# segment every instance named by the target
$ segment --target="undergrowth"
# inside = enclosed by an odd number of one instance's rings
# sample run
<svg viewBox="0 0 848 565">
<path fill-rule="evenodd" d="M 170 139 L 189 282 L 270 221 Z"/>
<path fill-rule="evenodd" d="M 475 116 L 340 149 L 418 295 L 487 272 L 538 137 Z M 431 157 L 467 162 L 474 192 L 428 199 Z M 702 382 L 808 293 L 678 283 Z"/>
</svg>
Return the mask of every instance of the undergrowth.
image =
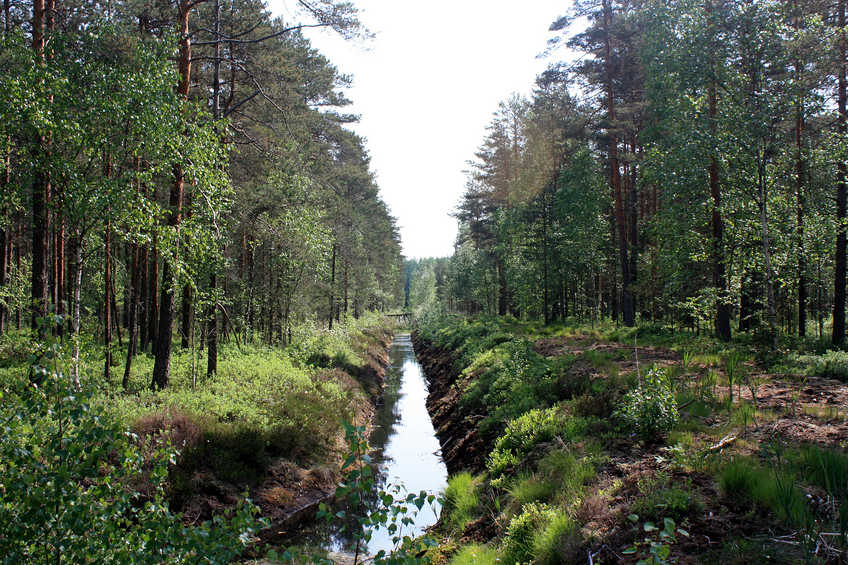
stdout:
<svg viewBox="0 0 848 565">
<path fill-rule="evenodd" d="M 594 537 L 598 527 L 609 532 L 630 530 L 627 513 L 649 526 L 631 546 L 642 561 L 672 562 L 680 548 L 656 533 L 659 524 L 685 527 L 703 521 L 707 506 L 731 504 L 744 518 L 793 535 L 790 547 L 783 550 L 783 562 L 816 562 L 815 550 L 826 542 L 830 555 L 848 556 L 848 540 L 848 468 L 848 457 L 840 451 L 786 446 L 779 438 L 760 439 L 781 408 L 766 408 L 760 400 L 765 378 L 756 366 L 755 345 L 743 339 L 730 344 L 713 342 L 709 337 L 651 324 L 628 329 L 600 323 L 591 328 L 572 323 L 544 327 L 509 317 L 458 320 L 429 318 L 418 336 L 454 355 L 461 414 L 475 425 L 488 450 L 484 475 L 463 475 L 447 488 L 456 503 L 445 508 L 441 523 L 449 525 L 450 545 L 460 543 L 451 563 L 489 562 L 518 563 L 558 563 L 615 560 L 615 553 L 604 549 L 604 538 Z M 784 362 L 782 370 L 802 376 L 821 376 L 848 381 L 848 353 L 817 351 L 806 354 L 775 353 L 769 362 Z M 652 453 L 656 467 L 630 473 L 603 488 L 597 483 L 612 463 L 617 471 L 629 452 Z M 747 542 L 729 539 L 725 546 L 697 550 L 691 557 L 706 563 L 718 559 L 743 563 Z M 665 367 L 639 366 L 632 347 L 668 347 Z M 479 536 L 490 527 L 487 546 L 460 544 L 462 536 Z M 627 348 L 592 347 L 599 342 L 625 343 Z M 723 498 L 717 501 L 707 484 L 717 484 Z M 828 419 L 828 413 L 807 411 L 812 417 Z M 477 521 L 471 520 L 467 508 L 476 507 Z M 636 361 L 638 370 L 620 368 Z M 759 544 L 761 554 L 773 546 Z M 794 402 L 782 410 L 797 411 Z M 729 455 L 742 451 L 759 455 Z M 609 507 L 612 496 L 619 507 Z"/>
<path fill-rule="evenodd" d="M 153 359 L 143 354 L 135 357 L 127 391 L 122 389 L 113 369 L 113 382 L 105 382 L 96 370 L 82 375 L 83 384 L 100 387 L 91 402 L 115 425 L 133 429 L 149 446 L 172 446 L 180 451 L 170 468 L 165 492 L 174 509 L 184 509 L 203 482 L 216 481 L 219 487 L 239 492 L 263 482 L 268 464 L 275 458 L 288 459 L 301 466 L 322 465 L 336 458 L 342 419 L 353 420 L 368 399 L 356 375 L 369 353 L 388 334 L 374 315 L 342 324 L 332 332 L 316 330 L 300 333 L 287 350 L 254 343 L 220 343 L 218 372 L 210 378 L 198 373 L 205 367 L 205 355 L 195 349 L 173 349 L 170 387 L 157 393 L 150 390 Z M 0 372 L 0 386 L 17 387 L 20 374 L 26 372 L 25 360 L 39 345 L 30 337 L 12 333 L 0 339 L 0 350 L 9 353 Z M 95 359 L 102 354 L 102 347 L 89 343 L 82 346 L 82 359 Z M 70 360 L 62 359 L 64 371 L 70 369 Z M 119 367 L 123 354 L 115 348 Z M 101 361 L 89 365 L 102 367 Z"/>
</svg>

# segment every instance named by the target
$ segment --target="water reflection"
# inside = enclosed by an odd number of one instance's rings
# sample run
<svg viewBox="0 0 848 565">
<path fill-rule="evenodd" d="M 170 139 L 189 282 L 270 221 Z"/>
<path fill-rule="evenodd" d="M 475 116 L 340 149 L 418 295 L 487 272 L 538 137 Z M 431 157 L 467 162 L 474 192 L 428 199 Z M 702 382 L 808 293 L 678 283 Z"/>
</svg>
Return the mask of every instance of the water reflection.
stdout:
<svg viewBox="0 0 848 565">
<path fill-rule="evenodd" d="M 409 334 L 397 334 L 394 339 L 389 350 L 390 366 L 387 372 L 384 394 L 374 421 L 375 427 L 370 438 L 370 443 L 377 451 L 374 455 L 376 478 L 375 482 L 381 490 L 388 484 L 402 483 L 408 491 L 418 493 L 421 489 L 436 494 L 445 487 L 447 471 L 438 454 L 440 447 L 426 409 L 427 385 L 422 369 L 415 356 Z M 437 516 L 432 508 L 425 506 L 417 517 L 413 535 L 419 535 L 426 527 L 436 522 Z M 368 548 L 373 552 L 392 549 L 389 537 L 383 530 L 376 531 Z"/>
<path fill-rule="evenodd" d="M 422 369 L 415 356 L 409 334 L 397 334 L 390 345 L 389 356 L 390 365 L 387 371 L 384 392 L 376 411 L 373 422 L 374 428 L 368 441 L 374 450 L 372 456 L 376 490 L 385 490 L 388 485 L 403 483 L 408 492 L 417 493 L 422 490 L 435 494 L 444 489 L 447 473 L 445 466 L 438 454 L 440 447 L 426 409 L 427 385 Z M 312 525 L 293 538 L 289 543 L 317 544 L 334 552 L 343 552 L 343 548 L 349 547 L 352 540 L 338 531 L 337 525 L 330 527 Z M 417 536 L 438 519 L 433 507 L 425 506 L 416 517 L 413 529 L 403 533 Z M 390 551 L 393 547 L 386 529 L 375 530 L 367 551 L 373 555 L 380 550 Z"/>
</svg>

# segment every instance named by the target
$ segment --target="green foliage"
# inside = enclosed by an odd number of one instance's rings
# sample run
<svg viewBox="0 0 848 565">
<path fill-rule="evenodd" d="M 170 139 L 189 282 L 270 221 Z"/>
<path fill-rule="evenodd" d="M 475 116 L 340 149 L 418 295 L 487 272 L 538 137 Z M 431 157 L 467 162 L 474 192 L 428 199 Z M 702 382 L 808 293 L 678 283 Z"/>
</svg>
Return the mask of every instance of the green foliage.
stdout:
<svg viewBox="0 0 848 565">
<path fill-rule="evenodd" d="M 696 514 L 703 509 L 703 502 L 692 492 L 691 481 L 687 481 L 682 485 L 678 482 L 672 482 L 668 474 L 661 471 L 651 475 L 644 475 L 638 479 L 639 498 L 632 504 L 632 510 L 645 518 L 653 520 L 659 520 L 663 518 L 674 518 L 678 519 Z"/>
<path fill-rule="evenodd" d="M 539 480 L 534 476 L 525 472 L 518 475 L 507 489 L 508 494 L 517 507 L 522 507 L 529 503 L 536 502 L 550 503 L 556 495 L 556 484 L 551 481 Z"/>
<path fill-rule="evenodd" d="M 531 345 L 527 340 L 521 339 L 500 344 L 496 349 L 502 359 L 493 363 L 475 380 L 471 383 L 461 401 L 464 406 L 472 410 L 484 408 L 487 415 L 479 424 L 480 433 L 485 438 L 492 438 L 501 431 L 504 422 L 517 418 L 532 409 L 552 404 L 556 400 L 555 391 L 555 380 L 548 370 L 544 358 L 533 351 Z"/>
<path fill-rule="evenodd" d="M 351 415 L 359 389 L 355 382 L 337 375 L 316 373 L 294 367 L 283 351 L 262 348 L 237 350 L 229 347 L 219 363 L 218 373 L 194 389 L 187 381 L 188 370 L 178 370 L 169 389 L 154 393 L 143 388 L 137 396 L 120 396 L 98 399 L 108 405 L 108 410 L 127 425 L 137 423 L 149 413 L 174 407 L 189 415 L 201 429 L 204 441 L 196 448 L 201 451 L 220 448 L 223 453 L 198 456 L 202 459 L 223 462 L 228 459 L 249 461 L 266 454 L 266 446 L 272 446 L 277 453 L 295 454 L 310 451 L 317 455 L 329 447 L 327 438 L 332 437 L 340 419 Z M 257 451 L 245 458 L 238 454 L 240 445 Z M 179 357 L 174 364 L 179 368 L 183 358 Z"/>
<path fill-rule="evenodd" d="M 834 379 L 844 382 L 848 382 L 848 352 L 840 350 L 831 350 L 820 355 L 810 354 L 801 354 L 793 353 L 785 356 L 780 364 L 774 367 L 773 371 L 795 374 L 803 376 L 815 376 Z"/>
<path fill-rule="evenodd" d="M 542 480 L 553 484 L 559 500 L 567 505 L 580 497 L 584 491 L 586 486 L 596 475 L 595 467 L 592 456 L 588 454 L 581 455 L 573 449 L 555 449 L 550 452 L 539 462 L 537 474 Z"/>
<path fill-rule="evenodd" d="M 644 524 L 642 528 L 647 535 L 642 541 L 637 541 L 633 547 L 627 549 L 622 553 L 632 555 L 640 552 L 639 547 L 647 550 L 647 555 L 638 561 L 636 565 L 663 565 L 674 563 L 674 559 L 670 558 L 671 547 L 677 540 L 677 535 L 690 536 L 687 531 L 677 527 L 673 519 L 665 518 L 663 522 L 663 528 L 659 528 L 649 521 Z M 627 518 L 637 527 L 639 516 L 632 514 Z"/>
<path fill-rule="evenodd" d="M 848 455 L 829 449 L 823 449 L 817 446 L 807 445 L 801 449 L 799 461 L 802 467 L 804 478 L 809 484 L 824 488 L 831 496 L 835 496 L 842 500 L 848 498 Z"/>
<path fill-rule="evenodd" d="M 409 303 L 409 307 L 417 312 L 422 312 L 433 307 L 437 299 L 437 277 L 433 265 L 427 264 L 416 272 L 410 286 Z"/>
<path fill-rule="evenodd" d="M 655 440 L 672 429 L 677 424 L 679 417 L 675 396 L 665 382 L 665 371 L 653 368 L 644 378 L 644 382 L 635 389 L 628 392 L 622 400 L 616 414 L 623 424 L 644 439 L 649 440 Z"/>
<path fill-rule="evenodd" d="M 454 556 L 450 560 L 450 565 L 499 565 L 501 561 L 499 554 L 496 550 L 479 544 L 470 544 L 460 548 Z"/>
<path fill-rule="evenodd" d="M 414 539 L 404 531 L 412 526 L 414 516 L 426 505 L 443 504 L 436 496 L 425 492 L 403 494 L 405 490 L 402 485 L 391 485 L 377 493 L 376 499 L 371 496 L 374 480 L 365 428 L 343 421 L 350 451 L 342 466 L 345 477 L 336 490 L 336 498 L 347 502 L 355 522 L 352 533 L 353 545 L 349 550 L 354 554 L 354 565 L 358 564 L 373 531 L 380 528 L 386 529 L 394 546 L 392 551 L 379 550 L 373 557 L 373 562 L 379 565 L 417 565 L 426 562 L 426 558 L 417 557 L 422 551 L 435 546 L 437 542 L 427 537 Z M 348 516 L 348 511 L 342 510 L 333 513 L 322 503 L 317 517 L 328 522 L 338 519 L 344 522 Z M 290 550 L 279 556 L 286 562 L 291 562 L 297 556 Z M 346 523 L 340 530 L 344 533 L 349 527 Z M 273 552 L 268 556 L 275 559 L 278 555 Z"/>
<path fill-rule="evenodd" d="M 444 495 L 444 506 L 442 510 L 441 518 L 449 529 L 461 532 L 469 522 L 475 518 L 480 501 L 479 494 L 479 478 L 472 476 L 469 472 L 465 471 L 449 477 L 448 482 Z"/>
<path fill-rule="evenodd" d="M 535 562 L 541 565 L 557 565 L 575 558 L 574 550 L 583 544 L 583 536 L 579 524 L 570 516 L 562 512 L 555 515 L 541 530 L 536 533 L 534 541 Z"/>
<path fill-rule="evenodd" d="M 91 387 L 74 388 L 60 369 L 63 349 L 48 334 L 40 357 L 31 356 L 33 385 L 0 391 L 0 419 L 5 438 L 0 447 L 0 563 L 163 563 L 230 563 L 245 547 L 253 531 L 256 508 L 247 500 L 241 502 L 230 519 L 221 516 L 199 526 L 184 526 L 179 515 L 170 511 L 163 495 L 168 465 L 174 463 L 176 452 L 171 448 L 156 450 L 151 461 L 145 461 L 138 448 L 138 439 L 111 421 L 102 408 L 91 402 L 96 393 Z M 49 323 L 61 320 L 51 315 Z M 143 486 L 143 494 L 134 490 Z"/>
<path fill-rule="evenodd" d="M 727 465 L 722 470 L 719 475 L 719 484 L 725 495 L 732 499 L 737 500 L 744 497 L 749 499 L 760 477 L 762 471 L 749 460 L 744 459 L 734 459 Z"/>
<path fill-rule="evenodd" d="M 312 326 L 306 328 L 305 335 L 294 341 L 287 349 L 296 361 L 304 365 L 326 368 L 358 366 L 362 364 L 362 360 L 353 349 L 351 343 L 351 334 L 345 326 L 341 325 L 332 330 L 319 330 Z"/>
<path fill-rule="evenodd" d="M 587 428 L 587 421 L 581 418 L 570 417 L 560 409 L 556 408 L 542 409 L 532 409 L 509 423 L 503 434 L 497 439 L 493 450 L 487 461 L 487 466 L 492 477 L 497 479 L 507 468 L 516 466 L 523 457 L 536 447 L 540 443 L 551 441 L 554 437 L 559 436 L 565 441 L 574 441 L 584 436 Z"/>
<path fill-rule="evenodd" d="M 537 539 L 558 516 L 558 510 L 546 504 L 530 503 L 523 507 L 521 514 L 512 520 L 509 525 L 504 542 L 503 557 L 503 563 L 528 563 L 537 555 Z"/>
</svg>

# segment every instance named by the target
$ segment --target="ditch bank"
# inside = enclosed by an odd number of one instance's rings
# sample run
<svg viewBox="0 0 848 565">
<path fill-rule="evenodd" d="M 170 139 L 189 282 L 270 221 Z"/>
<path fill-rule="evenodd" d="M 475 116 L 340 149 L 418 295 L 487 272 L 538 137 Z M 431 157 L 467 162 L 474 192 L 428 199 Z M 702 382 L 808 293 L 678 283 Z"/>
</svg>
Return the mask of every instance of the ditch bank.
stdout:
<svg viewBox="0 0 848 565">
<path fill-rule="evenodd" d="M 439 455 L 440 448 L 426 405 L 428 385 L 421 366 L 415 356 L 409 333 L 398 333 L 393 337 L 388 350 L 388 365 L 381 373 L 383 390 L 368 424 L 368 438 L 375 489 L 391 491 L 399 484 L 410 493 L 421 492 L 435 493 L 444 489 L 447 471 Z M 349 514 L 345 529 L 340 522 L 327 523 L 310 520 L 320 502 L 332 499 L 332 492 L 327 491 L 325 497 L 308 500 L 301 511 L 266 531 L 264 541 L 273 545 L 316 547 L 326 551 L 338 562 L 354 555 L 347 549 L 356 542 L 348 533 L 358 518 L 357 510 L 349 508 L 342 502 L 340 506 L 333 505 L 333 511 L 341 509 Z M 438 520 L 437 509 L 426 506 L 403 521 L 404 533 L 414 537 L 423 533 Z M 380 551 L 390 552 L 396 547 L 391 534 L 386 528 L 377 528 L 363 550 L 368 556 Z"/>
<path fill-rule="evenodd" d="M 251 491 L 251 497 L 260 510 L 259 516 L 270 520 L 272 524 L 256 533 L 260 546 L 275 545 L 286 539 L 303 522 L 314 518 L 322 503 L 328 504 L 334 501 L 336 487 L 342 476 L 341 465 L 347 454 L 347 445 L 341 431 L 336 440 L 335 453 L 327 464 L 306 469 L 289 460 L 278 460 L 267 469 L 266 481 Z M 389 361 L 388 349 L 394 333 L 386 329 L 373 333 L 376 343 L 368 347 L 364 353 L 365 363 L 357 367 L 349 366 L 334 371 L 343 373 L 336 378 L 354 378 L 362 389 L 365 401 L 356 406 L 356 425 L 366 425 L 370 426 L 379 400 L 383 392 Z"/>
<path fill-rule="evenodd" d="M 478 473 L 485 469 L 486 458 L 492 446 L 479 437 L 476 423 L 485 416 L 471 413 L 461 405 L 460 400 L 465 383 L 460 381 L 461 374 L 455 367 L 456 356 L 454 352 L 436 347 L 428 340 L 422 338 L 417 330 L 412 332 L 412 339 L 414 350 L 429 385 L 429 393 L 426 405 L 434 426 L 441 448 L 442 458 L 450 475 L 463 471 Z"/>
<path fill-rule="evenodd" d="M 143 417 L 133 427 L 147 456 L 154 457 L 157 449 L 168 444 L 180 447 L 180 452 L 170 469 L 166 485 L 166 496 L 172 509 L 181 512 L 186 523 L 200 523 L 228 513 L 240 504 L 246 492 L 259 511 L 256 517 L 269 519 L 270 525 L 257 533 L 258 542 L 247 551 L 264 553 L 264 546 L 273 543 L 305 520 L 313 518 L 320 504 L 334 499 L 336 485 L 342 477 L 341 466 L 349 451 L 339 419 L 344 417 L 357 425 L 369 425 L 383 393 L 394 327 L 389 323 L 371 327 L 352 337 L 351 346 L 361 362 L 337 364 L 335 359 L 317 360 L 311 378 L 318 383 L 327 383 L 330 390 L 346 395 L 346 407 L 337 414 L 329 414 L 320 406 L 302 406 L 308 412 L 298 415 L 307 424 L 313 419 L 321 423 L 303 431 L 295 438 L 269 430 L 240 426 L 237 421 L 221 420 L 210 415 L 189 413 L 176 408 L 167 408 Z M 143 497 L 148 486 L 142 480 L 138 488 Z M 267 390 L 270 396 L 281 391 Z M 299 394 L 297 390 L 283 394 Z"/>
</svg>

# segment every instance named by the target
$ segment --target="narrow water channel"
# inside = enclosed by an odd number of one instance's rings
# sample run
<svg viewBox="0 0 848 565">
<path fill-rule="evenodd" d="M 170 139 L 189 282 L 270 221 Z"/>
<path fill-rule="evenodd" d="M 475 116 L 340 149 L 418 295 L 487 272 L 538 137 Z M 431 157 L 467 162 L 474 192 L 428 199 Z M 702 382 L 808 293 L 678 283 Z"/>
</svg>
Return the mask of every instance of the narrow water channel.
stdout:
<svg viewBox="0 0 848 565">
<path fill-rule="evenodd" d="M 410 335 L 403 333 L 394 336 L 389 349 L 389 366 L 387 370 L 384 390 L 373 420 L 373 430 L 369 439 L 376 490 L 385 490 L 387 485 L 402 483 L 407 492 L 417 493 L 423 490 L 438 495 L 446 486 L 447 470 L 439 455 L 440 446 L 425 406 L 428 393 L 426 379 L 414 353 Z M 339 558 L 339 562 L 346 562 L 345 555 L 350 542 L 336 527 L 327 528 L 319 524 L 306 527 L 290 539 L 289 543 L 321 546 Z M 412 530 L 403 530 L 403 535 L 417 536 L 437 521 L 437 510 L 425 505 L 416 517 Z M 379 550 L 392 551 L 393 545 L 386 530 L 381 529 L 374 532 L 367 549 L 368 554 L 375 555 Z"/>
<path fill-rule="evenodd" d="M 435 494 L 444 489 L 446 482 L 447 470 L 439 455 L 440 446 L 426 408 L 427 384 L 423 371 L 415 356 L 410 335 L 406 333 L 395 336 L 390 346 L 389 353 L 390 366 L 387 371 L 384 394 L 376 412 L 370 443 L 375 450 L 374 456 L 376 483 L 381 490 L 388 484 L 402 483 L 409 492 L 417 493 L 422 490 Z M 420 535 L 425 528 L 435 523 L 438 517 L 430 506 L 425 506 L 416 518 L 413 535 Z M 392 545 L 385 530 L 376 531 L 369 546 L 370 553 L 375 553 L 381 549 L 390 550 Z"/>
</svg>

